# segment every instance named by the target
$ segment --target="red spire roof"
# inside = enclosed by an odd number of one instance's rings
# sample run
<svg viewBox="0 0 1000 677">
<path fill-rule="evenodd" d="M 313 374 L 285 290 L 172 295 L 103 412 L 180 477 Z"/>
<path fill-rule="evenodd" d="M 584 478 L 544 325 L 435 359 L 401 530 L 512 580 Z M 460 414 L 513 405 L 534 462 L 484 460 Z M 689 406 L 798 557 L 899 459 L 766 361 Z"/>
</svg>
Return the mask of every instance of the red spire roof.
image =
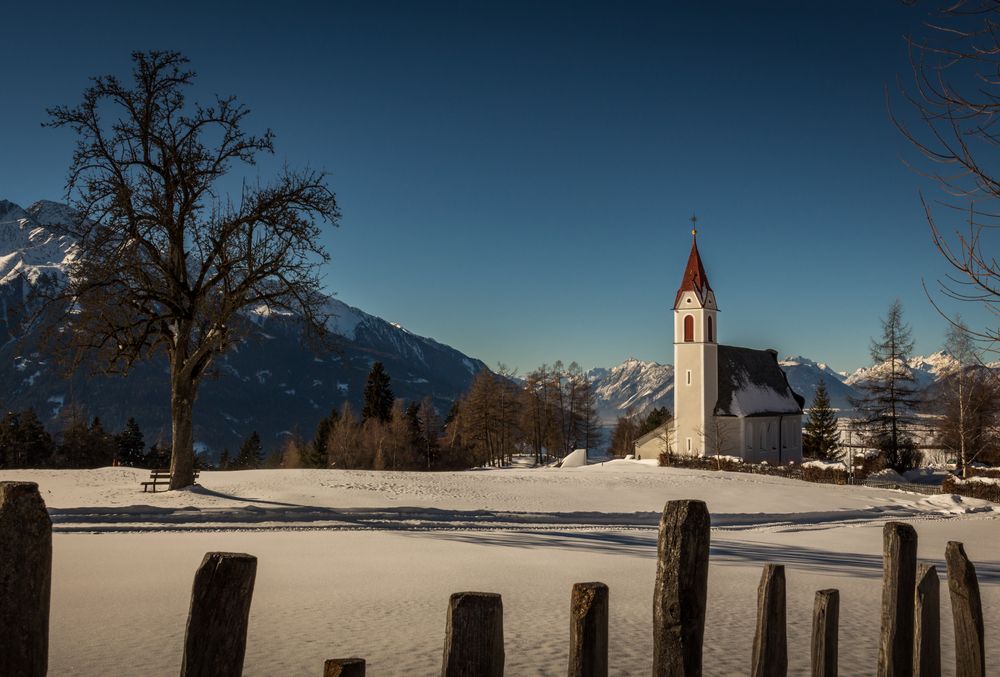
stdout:
<svg viewBox="0 0 1000 677">
<path fill-rule="evenodd" d="M 684 291 L 694 291 L 699 299 L 704 305 L 706 292 L 712 291 L 701 259 L 697 247 L 696 234 L 693 233 L 692 247 L 683 277 L 675 299 L 675 309 Z"/>
</svg>

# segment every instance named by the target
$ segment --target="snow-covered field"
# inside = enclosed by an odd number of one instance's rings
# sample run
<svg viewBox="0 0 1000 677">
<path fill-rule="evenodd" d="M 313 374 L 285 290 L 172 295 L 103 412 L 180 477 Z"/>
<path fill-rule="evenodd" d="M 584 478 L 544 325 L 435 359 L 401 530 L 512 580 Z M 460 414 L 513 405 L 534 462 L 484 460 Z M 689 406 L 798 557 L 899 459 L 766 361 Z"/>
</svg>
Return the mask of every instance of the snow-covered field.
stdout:
<svg viewBox="0 0 1000 677">
<path fill-rule="evenodd" d="M 370 675 L 428 675 L 439 671 L 448 595 L 465 589 L 503 593 L 507 675 L 565 674 L 569 596 L 573 582 L 599 580 L 610 585 L 612 674 L 649 674 L 657 521 L 667 499 L 696 498 L 707 501 L 714 520 L 705 659 L 707 675 L 747 674 L 749 668 L 757 584 L 764 561 L 787 565 L 790 674 L 806 674 L 813 594 L 819 588 L 841 589 L 841 672 L 853 675 L 874 674 L 878 642 L 882 523 L 895 519 L 913 522 L 920 536 L 919 557 L 938 563 L 942 575 L 945 542 L 961 539 L 978 568 L 987 620 L 988 669 L 1000 670 L 1000 646 L 995 629 L 1000 621 L 1000 506 L 970 499 L 808 483 L 765 476 L 659 468 L 641 463 L 620 461 L 574 469 L 515 469 L 432 474 L 321 470 L 202 472 L 201 486 L 189 491 L 143 494 L 139 485 L 147 473 L 122 467 L 88 471 L 2 471 L 0 479 L 38 481 L 55 528 L 50 675 L 165 675 L 178 673 L 191 581 L 205 551 L 246 551 L 259 557 L 246 660 L 246 675 L 319 675 L 324 658 L 352 655 L 368 658 Z M 953 647 L 947 588 L 943 588 L 942 626 L 946 673 L 950 675 Z"/>
</svg>

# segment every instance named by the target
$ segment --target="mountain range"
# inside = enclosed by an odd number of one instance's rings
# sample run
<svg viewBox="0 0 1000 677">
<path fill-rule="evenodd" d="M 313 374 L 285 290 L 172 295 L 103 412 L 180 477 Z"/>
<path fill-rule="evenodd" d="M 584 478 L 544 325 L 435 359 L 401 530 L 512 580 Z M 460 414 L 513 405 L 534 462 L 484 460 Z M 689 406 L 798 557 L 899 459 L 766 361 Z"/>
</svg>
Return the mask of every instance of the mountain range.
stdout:
<svg viewBox="0 0 1000 677">
<path fill-rule="evenodd" d="M 252 313 L 253 332 L 216 363 L 214 370 L 201 384 L 195 409 L 195 438 L 199 446 L 217 452 L 224 448 L 235 449 L 252 430 L 259 432 L 266 448 L 277 445 L 288 432 L 297 432 L 310 439 L 319 419 L 348 402 L 359 414 L 366 377 L 374 361 L 381 361 L 390 375 L 395 396 L 412 402 L 431 397 L 439 411 L 446 412 L 485 364 L 431 338 L 424 337 L 331 297 L 327 304 L 332 317 L 328 326 L 335 338 L 334 350 L 317 353 L 304 346 L 295 318 L 258 309 Z M 0 377 L 2 405 L 8 409 L 32 408 L 46 421 L 53 424 L 70 415 L 100 416 L 107 430 L 121 429 L 128 417 L 135 417 L 149 442 L 169 440 L 169 397 L 166 360 L 162 357 L 139 364 L 125 377 L 105 375 L 78 369 L 71 378 L 40 347 L 38 329 L 22 333 L 17 312 L 33 283 L 44 273 L 61 274 L 68 259 L 74 255 L 73 241 L 52 231 L 51 225 L 66 223 L 73 213 L 64 205 L 42 201 L 25 208 L 0 199 Z"/>
<path fill-rule="evenodd" d="M 346 402 L 359 411 L 366 375 L 375 361 L 381 361 L 389 372 L 395 395 L 412 402 L 429 396 L 443 414 L 486 364 L 455 349 L 329 297 L 330 331 L 337 338 L 335 351 L 316 354 L 304 346 L 295 319 L 260 308 L 252 312 L 253 333 L 216 363 L 213 374 L 201 384 L 194 420 L 197 444 L 217 452 L 224 448 L 234 449 L 247 434 L 256 429 L 266 446 L 275 445 L 290 431 L 310 437 L 320 418 Z M 140 364 L 125 378 L 78 370 L 68 379 L 52 357 L 43 353 L 36 329 L 21 334 L 19 309 L 32 286 L 44 274 L 60 275 L 75 252 L 74 241 L 50 228 L 73 218 L 69 206 L 43 200 L 25 208 L 0 199 L 0 383 L 3 387 L 0 403 L 8 409 L 32 408 L 55 427 L 69 415 L 100 416 L 108 429 L 118 430 L 129 416 L 136 418 L 149 441 L 169 439 L 167 366 L 163 357 Z M 587 373 L 596 390 L 599 419 L 608 426 L 628 411 L 644 415 L 655 407 L 673 407 L 673 366 L 631 358 L 613 368 L 595 368 Z M 824 380 L 834 408 L 850 411 L 850 398 L 860 396 L 859 388 L 880 366 L 873 366 L 843 374 L 806 357 L 794 356 L 779 361 L 793 389 L 811 405 L 820 378 Z M 955 362 L 944 351 L 909 360 L 919 389 L 930 388 Z"/>
<path fill-rule="evenodd" d="M 588 373 L 598 396 L 598 414 L 603 424 L 610 424 L 628 411 L 644 415 L 657 406 L 671 408 L 673 404 L 673 366 L 630 358 L 612 369 L 595 368 Z M 879 365 L 861 368 L 851 373 L 837 372 L 825 364 L 800 356 L 790 356 L 778 361 L 792 389 L 806 399 L 806 408 L 811 407 L 820 379 L 824 381 L 833 407 L 846 413 L 853 409 L 850 400 L 862 396 L 861 386 L 883 366 Z M 907 362 L 918 390 L 924 391 L 936 384 L 957 363 L 945 350 L 930 355 L 913 357 Z"/>
</svg>

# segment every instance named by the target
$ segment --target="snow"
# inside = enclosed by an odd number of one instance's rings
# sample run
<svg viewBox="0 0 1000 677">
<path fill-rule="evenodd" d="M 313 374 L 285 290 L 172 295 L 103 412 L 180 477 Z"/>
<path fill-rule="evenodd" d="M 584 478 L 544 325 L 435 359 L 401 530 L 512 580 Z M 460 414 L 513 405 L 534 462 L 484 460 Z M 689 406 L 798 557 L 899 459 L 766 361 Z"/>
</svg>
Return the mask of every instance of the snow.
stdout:
<svg viewBox="0 0 1000 677">
<path fill-rule="evenodd" d="M 867 479 L 889 482 L 897 482 L 904 483 L 908 480 L 895 470 L 891 468 L 885 468 L 869 475 Z"/>
<path fill-rule="evenodd" d="M 980 476 L 973 476 L 975 477 L 968 478 L 963 481 L 968 482 L 993 485 L 1000 486 L 1000 478 L 995 478 Z"/>
<path fill-rule="evenodd" d="M 611 586 L 610 649 L 615 674 L 649 674 L 657 525 L 665 501 L 684 497 L 707 500 L 713 524 L 705 655 L 706 674 L 745 674 L 750 661 L 757 584 L 764 561 L 786 564 L 789 647 L 808 647 L 815 590 L 836 587 L 841 599 L 841 674 L 871 674 L 877 658 L 883 524 L 891 519 L 913 522 L 919 534 L 918 556 L 942 570 L 946 541 L 963 540 L 980 576 L 984 611 L 991 624 L 1000 618 L 1000 540 L 996 539 L 998 508 L 984 501 L 947 495 L 930 496 L 864 487 L 814 484 L 772 476 L 656 467 L 655 462 L 614 461 L 570 469 L 513 469 L 447 473 L 421 473 L 318 470 L 271 470 L 201 473 L 200 486 L 186 491 L 143 494 L 139 485 L 147 471 L 114 467 L 90 471 L 0 471 L 0 480 L 38 481 L 54 522 L 50 675 L 177 674 L 193 574 L 206 551 L 250 552 L 259 558 L 246 655 L 246 675 L 317 674 L 325 657 L 364 655 L 371 674 L 433 674 L 439 670 L 448 596 L 459 590 L 495 591 L 503 594 L 507 675 L 552 675 L 565 672 L 570 585 L 598 579 Z M 808 651 L 789 651 L 789 674 L 808 674 Z M 942 622 L 944 663 L 954 663 L 951 622 Z M 1000 664 L 1000 643 L 988 642 L 987 664 Z M 942 620 L 951 617 L 948 595 L 942 595 Z"/>
<path fill-rule="evenodd" d="M 587 449 L 576 449 L 565 457 L 560 465 L 560 467 L 565 469 L 582 467 L 587 465 Z"/>
<path fill-rule="evenodd" d="M 833 461 L 811 460 L 812 461 L 807 461 L 801 464 L 802 468 L 810 467 L 825 470 L 829 469 L 838 470 L 846 472 L 847 468 L 846 464 L 840 461 Z"/>
<path fill-rule="evenodd" d="M 59 395 L 57 396 L 53 396 L 48 398 L 47 403 L 54 404 L 51 415 L 54 419 L 60 413 L 65 401 L 65 395 Z"/>
<path fill-rule="evenodd" d="M 325 310 L 330 316 L 327 322 L 328 329 L 333 333 L 352 340 L 356 338 L 357 327 L 364 322 L 367 315 L 361 311 L 335 299 L 330 299 L 328 306 Z"/>
<path fill-rule="evenodd" d="M 790 394 L 778 392 L 774 389 L 753 384 L 744 379 L 739 388 L 733 391 L 730 413 L 736 416 L 752 416 L 756 414 L 775 412 L 786 412 L 798 410 L 798 405 Z"/>
</svg>

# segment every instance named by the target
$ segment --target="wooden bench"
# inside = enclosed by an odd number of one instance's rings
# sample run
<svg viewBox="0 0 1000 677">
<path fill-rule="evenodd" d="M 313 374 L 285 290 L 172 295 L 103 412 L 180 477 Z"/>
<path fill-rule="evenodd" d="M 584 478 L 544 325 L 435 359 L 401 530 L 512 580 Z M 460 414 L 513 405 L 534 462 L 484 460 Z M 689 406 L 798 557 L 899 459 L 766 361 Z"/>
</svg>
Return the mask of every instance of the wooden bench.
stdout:
<svg viewBox="0 0 1000 677">
<path fill-rule="evenodd" d="M 154 494 L 157 491 L 156 487 L 161 486 L 168 487 L 170 482 L 171 474 L 169 469 L 155 469 L 150 472 L 150 480 L 141 482 L 144 493 L 151 489 Z M 199 470 L 194 470 L 194 479 L 197 480 L 199 476 Z"/>
</svg>

